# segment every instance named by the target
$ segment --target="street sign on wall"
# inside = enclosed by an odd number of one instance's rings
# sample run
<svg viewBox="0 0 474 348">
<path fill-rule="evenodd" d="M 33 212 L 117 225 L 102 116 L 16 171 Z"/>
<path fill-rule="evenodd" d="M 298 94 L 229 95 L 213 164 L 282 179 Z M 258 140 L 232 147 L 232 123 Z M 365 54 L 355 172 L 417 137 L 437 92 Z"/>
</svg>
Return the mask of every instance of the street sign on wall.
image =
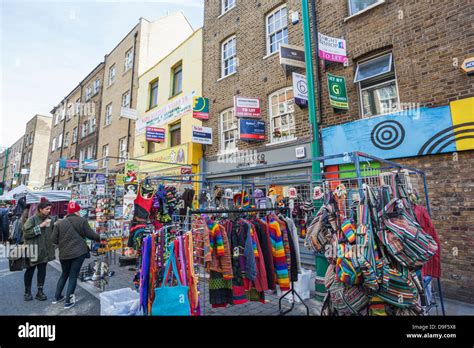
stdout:
<svg viewBox="0 0 474 348">
<path fill-rule="evenodd" d="M 306 76 L 304 75 L 293 72 L 293 86 L 295 103 L 300 106 L 304 107 L 308 105 L 308 90 Z"/>
<path fill-rule="evenodd" d="M 305 53 L 304 48 L 285 44 L 280 44 L 280 64 L 283 65 L 297 67 L 302 68 L 306 68 L 305 57 Z"/>
<path fill-rule="evenodd" d="M 152 127 L 146 127 L 146 140 L 152 142 L 164 142 L 165 140 L 165 136 L 166 130 L 162 128 Z"/>
<path fill-rule="evenodd" d="M 257 120 L 250 120 L 242 119 L 239 120 L 240 124 L 240 140 L 247 141 L 265 141 L 265 122 Z"/>
<path fill-rule="evenodd" d="M 129 119 L 133 120 L 137 120 L 137 110 L 125 107 L 123 107 L 121 108 L 120 117 Z"/>
<path fill-rule="evenodd" d="M 261 103 L 259 98 L 250 98 L 238 96 L 234 96 L 234 107 L 235 117 L 240 117 L 259 118 L 261 115 Z"/>
<path fill-rule="evenodd" d="M 205 127 L 193 126 L 192 129 L 192 142 L 195 143 L 208 145 L 212 145 L 212 128 Z"/>
<path fill-rule="evenodd" d="M 347 62 L 346 43 L 344 39 L 335 38 L 319 33 L 318 34 L 319 51 L 318 53 L 320 58 L 329 61 L 343 63 Z"/>
<path fill-rule="evenodd" d="M 200 97 L 194 97 L 193 100 L 193 117 L 197 119 L 204 120 L 208 120 L 209 118 L 209 100 L 208 98 Z"/>
</svg>

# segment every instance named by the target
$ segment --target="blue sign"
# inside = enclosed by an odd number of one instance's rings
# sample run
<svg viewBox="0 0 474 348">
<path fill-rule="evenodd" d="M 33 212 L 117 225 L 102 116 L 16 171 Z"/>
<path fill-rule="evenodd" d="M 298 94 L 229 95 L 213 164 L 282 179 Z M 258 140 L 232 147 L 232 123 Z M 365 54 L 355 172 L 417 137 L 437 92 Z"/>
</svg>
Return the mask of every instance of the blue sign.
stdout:
<svg viewBox="0 0 474 348">
<path fill-rule="evenodd" d="M 363 152 L 380 158 L 387 159 L 410 157 L 452 152 L 456 151 L 456 145 L 454 141 L 443 141 L 445 135 L 452 131 L 453 123 L 449 106 L 433 108 L 424 107 L 411 109 L 393 114 L 368 118 L 322 129 L 324 151 L 326 156 L 357 151 Z M 343 163 L 343 158 L 324 161 L 326 165 L 330 165 Z"/>
<path fill-rule="evenodd" d="M 265 141 L 265 121 L 240 119 L 240 140 L 245 141 Z"/>
<path fill-rule="evenodd" d="M 105 174 L 96 174 L 95 179 L 96 179 L 96 183 L 101 184 L 105 184 L 106 180 L 106 178 Z"/>
<path fill-rule="evenodd" d="M 146 140 L 152 142 L 164 142 L 165 140 L 165 134 L 166 130 L 162 128 L 152 127 L 147 127 L 146 130 Z"/>
</svg>

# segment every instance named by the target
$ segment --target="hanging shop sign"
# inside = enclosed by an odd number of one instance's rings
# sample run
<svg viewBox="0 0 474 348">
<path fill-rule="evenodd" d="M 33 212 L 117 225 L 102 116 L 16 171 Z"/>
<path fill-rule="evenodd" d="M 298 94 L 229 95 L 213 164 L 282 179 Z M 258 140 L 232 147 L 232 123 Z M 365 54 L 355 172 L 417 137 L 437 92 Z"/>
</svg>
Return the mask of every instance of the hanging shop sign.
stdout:
<svg viewBox="0 0 474 348">
<path fill-rule="evenodd" d="M 261 117 L 261 103 L 259 98 L 249 98 L 238 96 L 234 96 L 234 107 L 235 117 L 244 117 L 257 118 Z"/>
<path fill-rule="evenodd" d="M 195 126 L 192 126 L 192 142 L 195 143 L 207 145 L 212 145 L 212 128 Z"/>
<path fill-rule="evenodd" d="M 95 174 L 95 180 L 97 184 L 105 184 L 106 180 L 106 178 L 105 174 Z"/>
<path fill-rule="evenodd" d="M 328 87 L 329 95 L 330 99 L 330 103 L 333 108 L 347 110 L 349 109 L 347 93 L 346 88 L 346 81 L 344 77 L 334 75 L 327 73 Z"/>
<path fill-rule="evenodd" d="M 138 116 L 137 110 L 126 107 L 123 107 L 121 108 L 120 117 L 132 120 L 137 120 Z"/>
<path fill-rule="evenodd" d="M 341 63 L 347 63 L 346 43 L 344 39 L 335 38 L 319 33 L 318 32 L 319 52 L 319 58 L 329 61 Z"/>
<path fill-rule="evenodd" d="M 180 170 L 182 177 L 181 179 L 186 183 L 191 183 L 192 181 L 192 168 L 186 167 L 185 168 L 181 168 Z"/>
<path fill-rule="evenodd" d="M 197 119 L 204 120 L 209 120 L 209 100 L 208 98 L 200 97 L 194 97 L 193 100 L 193 117 Z"/>
<path fill-rule="evenodd" d="M 73 177 L 74 184 L 75 183 L 84 183 L 88 181 L 88 173 L 74 172 Z"/>
<path fill-rule="evenodd" d="M 193 109 L 193 94 L 190 94 L 172 101 L 162 108 L 154 112 L 149 113 L 144 116 L 139 118 L 136 123 L 136 134 L 139 135 L 146 133 L 146 128 L 151 126 L 156 127 L 162 126 L 179 118 L 188 112 L 191 112 Z"/>
<path fill-rule="evenodd" d="M 160 143 L 165 141 L 165 136 L 166 130 L 162 128 L 152 127 L 146 127 L 146 141 Z"/>
<path fill-rule="evenodd" d="M 253 120 L 239 119 L 240 125 L 240 140 L 247 141 L 265 141 L 265 122 L 263 121 Z"/>
<path fill-rule="evenodd" d="M 293 72 L 293 81 L 294 99 L 296 104 L 300 106 L 305 107 L 308 105 L 308 89 L 306 76 L 304 75 Z"/>
<path fill-rule="evenodd" d="M 474 73 L 474 57 L 470 57 L 470 58 L 465 59 L 461 67 L 464 72 L 468 75 L 473 75 Z"/>
<path fill-rule="evenodd" d="M 280 44 L 280 64 L 283 65 L 302 68 L 306 68 L 305 57 L 305 53 L 304 48 L 285 44 Z"/>
<path fill-rule="evenodd" d="M 79 161 L 75 159 L 71 159 L 61 158 L 60 161 L 60 169 L 77 169 L 79 166 Z"/>
<path fill-rule="evenodd" d="M 83 163 L 83 169 L 88 170 L 97 170 L 99 165 L 99 164 L 96 160 L 90 159 L 85 159 Z"/>
</svg>

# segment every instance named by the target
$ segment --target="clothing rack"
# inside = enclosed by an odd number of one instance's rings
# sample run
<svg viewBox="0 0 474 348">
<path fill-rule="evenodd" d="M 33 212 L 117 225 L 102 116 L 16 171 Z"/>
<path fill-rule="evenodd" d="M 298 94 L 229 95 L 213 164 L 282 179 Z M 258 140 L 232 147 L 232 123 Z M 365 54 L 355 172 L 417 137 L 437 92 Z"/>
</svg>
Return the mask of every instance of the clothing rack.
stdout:
<svg viewBox="0 0 474 348">
<path fill-rule="evenodd" d="M 189 220 L 190 215 L 209 214 L 233 214 L 244 213 L 267 212 L 278 211 L 282 212 L 286 211 L 287 213 L 291 212 L 289 207 L 275 207 L 273 208 L 262 208 L 240 209 L 230 209 L 232 210 L 224 209 L 212 209 L 192 210 L 188 208 L 186 221 L 190 221 Z M 290 290 L 283 294 L 279 299 L 279 309 L 280 315 L 285 315 L 289 313 L 294 309 L 295 305 L 295 296 L 299 298 L 306 310 L 306 315 L 309 316 L 309 308 L 302 298 L 294 288 L 294 282 L 295 281 L 291 280 L 291 286 Z M 293 300 L 289 309 L 285 310 L 282 309 L 282 300 L 290 295 L 292 295 Z"/>
</svg>

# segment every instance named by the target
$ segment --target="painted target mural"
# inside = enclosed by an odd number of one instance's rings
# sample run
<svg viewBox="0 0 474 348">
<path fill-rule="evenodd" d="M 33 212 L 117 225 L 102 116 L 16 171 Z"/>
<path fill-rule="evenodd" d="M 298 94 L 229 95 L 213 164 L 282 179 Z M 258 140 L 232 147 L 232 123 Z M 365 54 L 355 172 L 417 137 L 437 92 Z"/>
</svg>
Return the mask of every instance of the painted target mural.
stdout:
<svg viewBox="0 0 474 348">
<path fill-rule="evenodd" d="M 322 134 L 324 146 L 324 152 L 326 156 L 356 151 L 364 152 L 382 158 L 387 159 L 430 155 L 474 149 L 474 97 L 453 102 L 448 106 L 432 108 L 423 107 L 409 111 L 365 119 L 323 129 Z M 341 159 L 327 160 L 325 165 L 330 165 L 343 163 Z"/>
</svg>

